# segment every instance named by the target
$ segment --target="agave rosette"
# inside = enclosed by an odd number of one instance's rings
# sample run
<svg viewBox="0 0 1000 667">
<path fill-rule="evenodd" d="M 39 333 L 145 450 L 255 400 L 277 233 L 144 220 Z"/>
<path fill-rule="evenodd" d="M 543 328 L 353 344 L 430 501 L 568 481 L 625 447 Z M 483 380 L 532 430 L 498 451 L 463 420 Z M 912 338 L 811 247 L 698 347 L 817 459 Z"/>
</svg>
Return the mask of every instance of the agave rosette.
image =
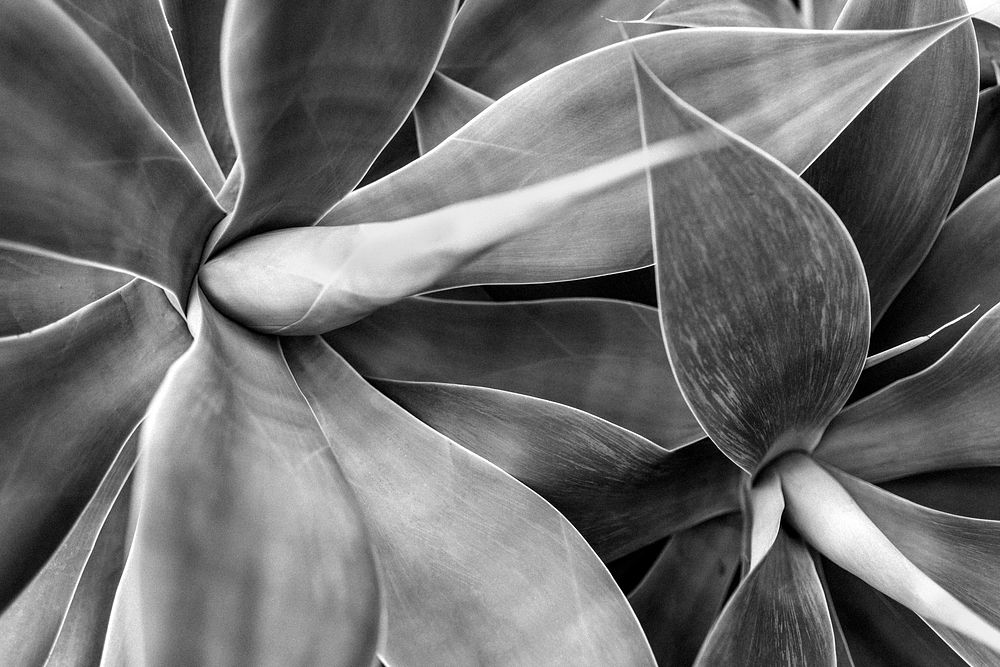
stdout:
<svg viewBox="0 0 1000 667">
<path fill-rule="evenodd" d="M 1000 186 L 992 180 L 958 208 L 931 249 L 958 184 L 974 125 L 978 64 L 963 4 L 848 2 L 836 31 L 776 30 L 804 20 L 787 5 L 741 2 L 749 27 L 665 31 L 623 43 L 603 14 L 673 25 L 722 25 L 719 13 L 670 22 L 691 4 L 518 2 L 456 1 L 341 3 L 181 2 L 99 3 L 11 0 L 0 9 L 1 189 L 4 387 L 0 650 L 14 664 L 369 664 L 549 663 L 628 664 L 734 663 L 848 663 L 861 642 L 833 610 L 851 574 L 921 615 L 943 640 L 912 624 L 907 629 L 939 657 L 952 649 L 972 664 L 995 663 L 999 620 L 996 522 L 919 506 L 872 485 L 924 473 L 996 464 L 996 401 L 994 215 Z M 582 279 L 647 266 L 656 257 L 660 310 L 603 298 L 504 304 L 405 297 L 437 288 Z M 843 409 L 865 363 L 872 314 L 879 349 L 905 344 L 978 305 L 981 310 L 925 344 L 873 367 L 878 384 L 927 368 Z M 666 548 L 628 602 L 603 563 L 671 535 Z M 381 167 L 406 160 L 408 129 L 425 156 L 377 180 Z M 838 13 L 837 3 L 815 3 L 805 20 Z M 815 553 L 839 565 L 826 584 Z M 746 571 L 726 602 L 741 553 Z M 946 509 L 963 512 L 961 483 Z M 939 486 L 911 484 L 911 496 Z M 743 509 L 744 538 L 732 517 Z"/>
</svg>

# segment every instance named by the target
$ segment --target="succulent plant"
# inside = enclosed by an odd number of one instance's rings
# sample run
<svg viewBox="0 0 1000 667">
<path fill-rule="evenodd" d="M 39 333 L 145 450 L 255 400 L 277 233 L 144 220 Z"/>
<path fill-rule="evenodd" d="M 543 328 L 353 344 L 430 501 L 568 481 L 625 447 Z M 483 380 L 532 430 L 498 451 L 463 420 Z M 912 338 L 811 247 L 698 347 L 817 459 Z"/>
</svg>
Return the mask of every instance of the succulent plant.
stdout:
<svg viewBox="0 0 1000 667">
<path fill-rule="evenodd" d="M 984 64 L 994 13 L 973 27 L 962 0 L 643 2 L 636 0 L 453 0 L 279 3 L 266 0 L 3 0 L 0 4 L 0 405 L 3 456 L 0 462 L 0 655 L 4 664 L 388 664 L 759 665 L 1000 664 L 1000 530 L 995 471 L 1000 461 L 1000 280 L 995 95 Z"/>
</svg>

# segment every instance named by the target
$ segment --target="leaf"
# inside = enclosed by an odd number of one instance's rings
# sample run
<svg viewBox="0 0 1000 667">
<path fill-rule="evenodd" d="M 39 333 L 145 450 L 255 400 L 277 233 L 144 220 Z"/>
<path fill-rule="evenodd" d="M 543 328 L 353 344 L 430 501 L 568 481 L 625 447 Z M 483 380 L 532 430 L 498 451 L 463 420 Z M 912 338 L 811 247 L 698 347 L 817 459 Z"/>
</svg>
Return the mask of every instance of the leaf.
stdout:
<svg viewBox="0 0 1000 667">
<path fill-rule="evenodd" d="M 285 364 L 278 341 L 250 333 L 218 315 L 199 293 L 194 304 L 196 341 L 171 369 L 152 403 L 142 433 L 142 456 L 136 478 L 135 576 L 116 605 L 137 610 L 141 637 L 125 637 L 125 646 L 144 647 L 145 655 L 133 656 L 128 663 L 237 665 L 322 663 L 336 665 L 366 665 L 372 660 L 379 629 L 379 586 L 367 532 L 353 496 L 325 439 Z"/>
<path fill-rule="evenodd" d="M 980 88 L 998 85 L 998 81 L 993 61 L 1000 60 L 1000 28 L 995 20 L 990 21 L 984 20 L 982 15 L 973 18 L 973 23 L 976 35 L 979 54 L 980 76 Z"/>
<path fill-rule="evenodd" d="M 979 93 L 976 120 L 970 151 L 953 205 L 958 206 L 990 181 L 1000 175 L 1000 110 L 1000 86 L 995 86 Z"/>
<path fill-rule="evenodd" d="M 132 470 L 136 455 L 137 438 L 131 438 L 121 446 L 96 490 L 73 527 L 45 565 L 15 600 L 0 614 L 0 652 L 6 664 L 37 665 L 44 664 L 57 645 L 64 647 L 74 630 L 80 629 L 74 624 L 91 619 L 81 619 L 78 614 L 80 606 L 95 605 L 95 615 L 102 615 L 100 594 L 112 593 L 118 581 L 113 581 L 109 591 L 94 590 L 87 585 L 86 574 L 91 565 L 104 556 L 98 546 L 99 537 L 108 522 L 121 522 L 122 511 L 113 512 L 113 508 Z M 65 664 L 80 663 L 82 655 L 68 656 L 61 647 L 57 654 L 71 658 Z M 97 637 L 81 638 L 91 641 L 104 635 L 98 621 Z M 110 598 L 104 616 L 110 607 Z"/>
<path fill-rule="evenodd" d="M 380 565 L 388 619 L 387 642 L 380 655 L 387 664 L 544 664 L 554 657 L 573 665 L 653 665 L 652 654 L 623 595 L 593 551 L 567 521 L 545 501 L 489 463 L 427 427 L 372 388 L 319 338 L 283 338 L 282 343 L 291 369 L 317 417 L 364 510 Z"/>
<path fill-rule="evenodd" d="M 740 545 L 739 523 L 734 515 L 728 515 L 679 532 L 670 539 L 646 576 L 629 597 L 629 601 L 642 625 L 659 665 L 691 665 L 700 647 L 722 607 L 739 565 Z"/>
<path fill-rule="evenodd" d="M 785 506 L 780 480 L 778 476 L 766 470 L 763 474 L 755 476 L 752 482 L 745 485 L 742 506 L 744 525 L 744 552 L 743 556 L 744 572 L 748 572 L 756 567 L 770 551 L 779 533 Z"/>
<path fill-rule="evenodd" d="M 818 29 L 829 29 L 833 28 L 842 12 L 848 0 L 802 0 L 803 12 L 808 19 L 806 23 L 811 25 Z"/>
<path fill-rule="evenodd" d="M 0 608 L 6 605 L 51 554 L 93 494 L 116 454 L 144 415 L 149 402 L 169 365 L 181 354 L 191 340 L 183 321 L 168 303 L 162 291 L 139 280 L 55 323 L 23 336 L 0 339 L 0 421 L 4 426 L 0 447 L 0 530 L 5 537 L 0 544 Z"/>
<path fill-rule="evenodd" d="M 994 665 L 1000 657 L 1000 649 L 996 637 L 1000 636 L 1000 600 L 996 594 L 1000 573 L 1000 522 L 962 517 L 929 509 L 901 499 L 849 475 L 832 471 L 854 500 L 879 528 L 908 559 L 992 625 L 992 642 L 988 647 L 969 640 L 939 620 L 925 617 L 929 625 L 955 650 L 973 665 Z"/>
<path fill-rule="evenodd" d="M 583 410 L 644 436 L 665 449 L 675 449 L 705 437 L 684 402 L 669 367 L 655 309 L 640 305 L 601 299 L 574 299 L 516 303 L 449 302 L 419 298 L 405 300 L 383 309 L 349 327 L 328 333 L 325 339 L 363 375 L 374 378 L 476 385 L 538 397 Z"/>
<path fill-rule="evenodd" d="M 223 171 L 228 173 L 235 162 L 236 154 L 223 104 L 220 66 L 221 38 L 225 0 L 161 0 L 164 13 L 171 29 L 171 35 L 181 62 L 188 87 L 202 125 L 213 152 Z"/>
<path fill-rule="evenodd" d="M 120 288 L 131 279 L 126 274 L 56 260 L 41 256 L 8 249 L 0 248 L 0 337 L 28 332 L 53 322 Z"/>
<path fill-rule="evenodd" d="M 969 23 L 938 41 L 894 79 L 835 140 L 802 176 L 836 211 L 851 234 L 864 263 L 872 304 L 872 317 L 876 322 L 924 258 L 947 214 L 958 185 L 974 123 L 977 88 L 975 37 Z M 912 0 L 894 2 L 878 0 L 850 0 L 837 23 L 837 29 L 873 29 L 910 28 L 952 18 L 965 13 L 965 0 L 949 0 L 931 3 Z M 867 174 L 859 181 L 856 174 Z"/>
<path fill-rule="evenodd" d="M 722 145 L 648 174 L 661 320 L 667 350 L 679 387 L 705 431 L 729 458 L 751 473 L 763 459 L 791 449 L 813 449 L 827 424 L 846 402 L 864 361 L 869 329 L 868 297 L 861 263 L 847 233 L 833 211 L 787 168 L 688 106 L 641 66 L 636 72 L 644 141 L 654 142 L 677 133 L 713 131 Z"/>
<path fill-rule="evenodd" d="M 874 482 L 930 471 L 973 466 L 1000 465 L 1000 450 L 997 446 L 997 431 L 1000 426 L 1000 359 L 996 345 L 1000 330 L 1000 305 L 985 314 L 947 355 L 926 370 L 902 380 L 850 406 L 834 419 L 825 433 L 816 455 L 847 471 Z"/>
<path fill-rule="evenodd" d="M 224 245 L 252 233 L 312 223 L 355 186 L 411 110 L 434 69 L 458 0 L 426 0 L 418 5 L 379 0 L 363 3 L 317 0 L 298 2 L 291 8 L 284 3 L 235 0 L 228 4 L 222 39 L 222 93 L 245 178 L 234 211 L 219 242 Z"/>
<path fill-rule="evenodd" d="M 821 557 L 812 551 L 813 563 L 819 577 L 825 596 L 828 612 L 830 616 L 835 642 L 835 655 L 837 667 L 856 667 L 847 638 L 835 608 L 832 596 Z"/>
<path fill-rule="evenodd" d="M 707 2 L 703 0 L 665 0 L 642 19 L 642 23 L 695 27 L 752 27 L 805 28 L 794 5 L 787 0 L 711 0 Z"/>
<path fill-rule="evenodd" d="M 695 663 L 696 667 L 707 667 L 711 665 L 825 665 L 835 667 L 835 650 L 833 632 L 823 590 L 807 548 L 802 542 L 781 530 L 770 550 L 757 567 L 750 572 L 730 599 L 702 647 Z"/>
<path fill-rule="evenodd" d="M 964 319 L 978 310 L 978 305 L 977 307 L 962 315 L 940 326 L 936 329 L 926 334 L 878 353 L 868 356 L 865 361 L 864 368 L 866 370 L 872 367 L 885 362 L 918 347 L 930 340 L 936 335 Z"/>
<path fill-rule="evenodd" d="M 575 526 L 605 562 L 621 557 L 660 538 L 738 508 L 738 487 L 743 477 L 707 440 L 669 453 L 640 436 L 586 413 L 558 404 L 523 395 L 488 388 L 449 384 L 382 381 L 373 382 L 377 389 L 437 431 L 497 466 L 549 501 Z"/>
<path fill-rule="evenodd" d="M 1000 467 L 979 467 L 973 468 L 955 469 L 906 477 L 879 484 L 891 493 L 921 505 L 949 513 L 978 518 L 1000 520 L 1000 496 L 997 492 L 1000 487 Z"/>
<path fill-rule="evenodd" d="M 657 0 L 589 0 L 585 2 L 574 0 L 466 0 L 457 15 L 440 63 L 440 71 L 469 88 L 496 99 L 532 78 L 578 56 L 620 42 L 621 34 L 617 26 L 606 19 L 633 19 L 638 12 L 654 8 Z"/>
<path fill-rule="evenodd" d="M 421 154 L 428 152 L 454 133 L 491 104 L 493 100 L 453 80 L 439 72 L 435 72 L 430 80 L 413 112 L 416 125 L 417 138 Z"/>
<path fill-rule="evenodd" d="M 948 27 L 943 26 L 908 32 L 820 32 L 737 29 L 692 29 L 656 34 L 589 54 L 543 74 L 494 104 L 432 152 L 380 181 L 352 193 L 320 222 L 329 226 L 396 220 L 426 213 L 460 202 L 541 183 L 641 148 L 630 70 L 630 51 L 633 47 L 682 98 L 801 172 L 900 69 Z M 508 236 L 480 262 L 473 261 L 463 275 L 471 282 L 488 271 L 492 282 L 564 280 L 637 268 L 652 263 L 645 182 L 636 176 L 601 194 L 599 200 L 584 199 L 537 213 L 529 229 Z M 511 278 L 515 272 L 531 271 L 530 278 Z M 504 207 L 492 206 L 487 211 L 500 217 Z"/>
</svg>

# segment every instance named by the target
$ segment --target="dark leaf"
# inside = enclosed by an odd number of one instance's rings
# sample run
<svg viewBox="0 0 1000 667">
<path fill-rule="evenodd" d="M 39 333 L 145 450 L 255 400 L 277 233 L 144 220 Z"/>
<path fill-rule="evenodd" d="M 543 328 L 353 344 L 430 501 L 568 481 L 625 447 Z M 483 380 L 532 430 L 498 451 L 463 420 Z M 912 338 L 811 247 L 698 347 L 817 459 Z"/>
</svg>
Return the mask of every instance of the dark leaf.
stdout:
<svg viewBox="0 0 1000 667">
<path fill-rule="evenodd" d="M 954 206 L 958 206 L 990 181 L 1000 175 L 1000 86 L 995 86 L 979 93 L 978 108 L 970 152 L 954 202 Z"/>
<path fill-rule="evenodd" d="M 642 19 L 642 23 L 695 27 L 760 27 L 805 28 L 793 2 L 785 0 L 665 0 Z"/>
</svg>

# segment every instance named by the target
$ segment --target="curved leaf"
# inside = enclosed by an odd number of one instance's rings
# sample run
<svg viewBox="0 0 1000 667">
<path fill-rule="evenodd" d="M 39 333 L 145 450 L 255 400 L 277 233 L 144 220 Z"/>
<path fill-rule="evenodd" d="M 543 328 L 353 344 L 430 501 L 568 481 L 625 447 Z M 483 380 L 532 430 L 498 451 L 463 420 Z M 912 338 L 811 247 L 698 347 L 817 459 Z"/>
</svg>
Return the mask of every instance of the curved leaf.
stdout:
<svg viewBox="0 0 1000 667">
<path fill-rule="evenodd" d="M 996 86 L 999 82 L 993 62 L 1000 59 L 1000 26 L 996 20 L 983 20 L 983 16 L 973 17 L 973 23 L 976 35 L 979 54 L 980 76 L 980 87 Z"/>
<path fill-rule="evenodd" d="M 818 29 L 830 29 L 834 27 L 848 0 L 802 0 L 803 11 L 809 19 L 807 23 Z"/>
<path fill-rule="evenodd" d="M 794 4 L 787 0 L 665 0 L 642 19 L 642 23 L 696 27 L 760 27 L 805 28 Z"/>
<path fill-rule="evenodd" d="M 0 95 L 4 109 L 0 124 L 0 211 L 0 246 L 68 258 L 75 261 L 115 268 L 148 278 L 168 288 L 184 301 L 210 227 L 223 216 L 207 187 L 185 157 L 152 118 L 112 64 L 63 12 L 48 0 L 12 0 L 0 6 Z"/>
<path fill-rule="evenodd" d="M 987 183 L 1000 175 L 1000 86 L 995 86 L 979 93 L 976 120 L 970 151 L 954 201 L 955 206 L 962 203 Z"/>
<path fill-rule="evenodd" d="M 0 442 L 0 529 L 5 538 L 0 543 L 0 608 L 6 604 L 54 549 L 93 493 L 118 451 L 142 417 L 167 368 L 191 341 L 184 323 L 157 287 L 135 280 L 127 286 L 64 319 L 24 336 L 0 339 L 0 421 L 4 426 Z"/>
<path fill-rule="evenodd" d="M 879 486 L 896 495 L 921 505 L 949 513 L 978 518 L 1000 520 L 1000 467 L 979 467 L 950 470 L 916 475 L 880 483 Z"/>
<path fill-rule="evenodd" d="M 675 449 L 705 437 L 683 400 L 670 370 L 655 309 L 640 305 L 601 299 L 574 299 L 516 303 L 459 302 L 417 298 L 396 303 L 351 326 L 328 333 L 325 339 L 364 376 L 385 379 L 478 385 L 533 396 L 578 408 L 638 433 L 667 449 Z"/>
<path fill-rule="evenodd" d="M 629 601 L 642 625 L 659 665 L 690 665 L 719 613 L 739 566 L 740 556 L 740 531 L 737 516 L 729 515 L 698 525 L 678 533 L 669 540 L 643 580 L 629 596 Z"/>
<path fill-rule="evenodd" d="M 906 378 L 850 406 L 835 418 L 823 436 L 817 455 L 844 470 L 872 481 L 879 481 L 942 469 L 978 466 L 1000 465 L 1000 447 L 997 443 L 997 434 L 1000 429 L 1000 351 L 1000 306 L 996 306 L 983 316 L 943 358 L 920 373 Z"/>
<path fill-rule="evenodd" d="M 105 296 L 126 284 L 131 278 L 124 274 L 62 261 L 0 247 L 0 337 L 28 332 L 53 322 Z"/>
<path fill-rule="evenodd" d="M 507 472 L 553 504 L 574 526 L 606 562 L 625 555 L 660 538 L 739 507 L 738 488 L 743 476 L 707 440 L 669 453 L 644 438 L 584 412 L 536 398 L 494 389 L 448 384 L 374 381 L 376 387 L 426 424 Z"/>
<path fill-rule="evenodd" d="M 421 154 L 428 152 L 457 131 L 492 103 L 492 99 L 467 87 L 440 73 L 435 71 L 413 112 L 415 123 L 418 143 Z"/>
<path fill-rule="evenodd" d="M 374 0 L 361 4 L 344 0 L 313 0 L 294 3 L 231 0 L 227 6 L 222 43 L 222 78 L 224 99 L 244 177 L 236 207 L 219 243 L 225 244 L 252 233 L 311 223 L 355 186 L 412 109 L 435 67 L 458 0 L 425 0 L 418 4 Z"/>
<path fill-rule="evenodd" d="M 388 664 L 545 664 L 555 656 L 570 665 L 653 665 L 653 657 L 624 596 L 592 550 L 567 521 L 545 501 L 500 470 L 427 427 L 372 388 L 319 338 L 284 338 L 282 344 L 295 377 L 316 414 L 362 506 L 382 569 L 388 621 L 384 658 Z"/>
<path fill-rule="evenodd" d="M 832 206 L 850 232 L 864 264 L 871 296 L 873 321 L 877 321 L 927 253 L 947 213 L 959 181 L 974 124 L 977 81 L 975 37 L 970 23 L 942 38 L 903 71 L 860 114 L 802 176 Z M 887 29 L 916 27 L 951 18 L 965 13 L 965 0 L 920 1 L 853 0 L 847 3 L 837 24 L 838 29 Z"/>
<path fill-rule="evenodd" d="M 136 475 L 135 579 L 116 604 L 137 609 L 141 637 L 125 637 L 126 645 L 143 647 L 146 655 L 129 661 L 156 664 L 368 664 L 372 659 L 378 634 L 380 610 L 376 569 L 363 520 L 326 440 L 288 370 L 277 341 L 252 334 L 219 316 L 200 295 L 196 296 L 197 337 L 193 346 L 171 369 L 154 400 L 142 431 L 142 457 Z"/>
<path fill-rule="evenodd" d="M 763 460 L 789 449 L 813 449 L 821 433 L 847 399 L 863 365 L 869 331 L 868 299 L 863 268 L 848 235 L 833 211 L 790 170 L 688 106 L 642 67 L 636 71 L 645 142 L 680 133 L 714 131 L 720 139 L 721 146 L 649 173 L 661 321 L 668 353 L 680 389 L 706 432 L 727 456 L 750 472 Z"/>
<path fill-rule="evenodd" d="M 757 567 L 747 575 L 729 601 L 705 642 L 695 662 L 696 667 L 708 667 L 716 665 L 818 665 L 835 666 L 835 648 L 831 622 L 823 589 L 807 548 L 802 542 L 781 530 L 770 550 Z"/>
</svg>

